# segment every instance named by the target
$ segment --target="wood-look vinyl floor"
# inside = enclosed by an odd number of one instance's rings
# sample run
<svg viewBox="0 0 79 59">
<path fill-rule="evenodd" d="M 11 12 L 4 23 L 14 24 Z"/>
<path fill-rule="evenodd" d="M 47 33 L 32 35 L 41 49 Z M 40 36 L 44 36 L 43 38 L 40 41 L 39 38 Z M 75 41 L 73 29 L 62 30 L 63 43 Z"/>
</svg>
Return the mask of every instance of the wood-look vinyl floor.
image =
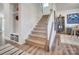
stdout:
<svg viewBox="0 0 79 59">
<path fill-rule="evenodd" d="M 55 46 L 54 53 L 53 54 L 55 54 L 55 55 L 79 55 L 79 46 L 78 45 L 66 44 L 65 43 L 61 43 L 61 39 L 60 39 L 60 36 L 61 34 L 57 35 L 57 37 L 56 37 L 56 46 Z M 63 39 L 67 39 L 67 38 L 63 38 Z M 69 37 L 68 35 L 65 36 Z M 69 39 L 69 38 L 68 39 Z"/>
<path fill-rule="evenodd" d="M 9 43 L 19 48 L 20 49 L 21 49 L 32 55 L 79 55 L 79 46 L 68 44 L 61 43 L 60 35 L 58 35 L 57 34 L 56 39 L 55 43 L 56 41 L 55 46 L 55 47 L 53 51 L 50 52 L 46 51 L 43 49 L 39 47 L 32 45 L 26 44 L 20 45 L 16 44 L 12 44 L 13 43 L 7 42 Z"/>
<path fill-rule="evenodd" d="M 7 45 L 0 46 L 0 55 L 28 55 L 30 53 L 25 52 L 25 51 L 18 48 L 10 44 L 5 44 Z"/>
</svg>

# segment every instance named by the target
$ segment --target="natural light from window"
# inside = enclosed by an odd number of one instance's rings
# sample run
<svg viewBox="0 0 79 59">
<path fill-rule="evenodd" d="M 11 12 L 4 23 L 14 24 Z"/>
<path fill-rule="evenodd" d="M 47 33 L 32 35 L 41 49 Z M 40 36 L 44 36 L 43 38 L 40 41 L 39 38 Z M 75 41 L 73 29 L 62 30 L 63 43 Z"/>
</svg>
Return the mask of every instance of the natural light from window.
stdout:
<svg viewBox="0 0 79 59">
<path fill-rule="evenodd" d="M 43 3 L 43 7 L 48 7 L 49 5 L 49 3 Z"/>
</svg>

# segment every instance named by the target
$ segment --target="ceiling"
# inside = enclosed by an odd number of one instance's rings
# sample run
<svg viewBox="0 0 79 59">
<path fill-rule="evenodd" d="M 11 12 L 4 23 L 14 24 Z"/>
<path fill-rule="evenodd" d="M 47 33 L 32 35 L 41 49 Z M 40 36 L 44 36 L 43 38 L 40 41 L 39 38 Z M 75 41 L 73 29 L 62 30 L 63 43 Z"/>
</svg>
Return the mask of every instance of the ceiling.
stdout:
<svg viewBox="0 0 79 59">
<path fill-rule="evenodd" d="M 75 9 L 79 8 L 79 3 L 56 3 L 56 6 L 57 10 L 68 10 Z"/>
</svg>

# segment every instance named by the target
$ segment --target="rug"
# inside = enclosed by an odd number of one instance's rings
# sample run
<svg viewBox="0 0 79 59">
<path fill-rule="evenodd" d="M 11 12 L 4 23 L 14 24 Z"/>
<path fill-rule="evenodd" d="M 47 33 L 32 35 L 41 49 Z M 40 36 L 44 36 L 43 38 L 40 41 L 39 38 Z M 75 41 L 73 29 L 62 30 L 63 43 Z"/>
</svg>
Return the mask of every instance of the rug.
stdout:
<svg viewBox="0 0 79 59">
<path fill-rule="evenodd" d="M 73 36 L 67 35 L 60 34 L 62 35 L 60 35 L 61 43 L 74 45 L 78 45 L 79 47 L 79 38 Z"/>
</svg>

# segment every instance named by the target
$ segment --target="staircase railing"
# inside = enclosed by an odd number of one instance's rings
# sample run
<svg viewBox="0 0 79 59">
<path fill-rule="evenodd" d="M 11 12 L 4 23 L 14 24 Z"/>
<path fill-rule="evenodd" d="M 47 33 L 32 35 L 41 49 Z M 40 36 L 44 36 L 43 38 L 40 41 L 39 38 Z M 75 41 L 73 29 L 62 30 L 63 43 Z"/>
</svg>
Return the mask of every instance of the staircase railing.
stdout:
<svg viewBox="0 0 79 59">
<path fill-rule="evenodd" d="M 47 29 L 47 35 L 48 39 L 49 43 L 48 41 L 49 51 L 50 51 L 52 47 L 52 43 L 54 42 L 55 36 L 55 32 L 56 34 L 55 30 L 54 25 L 55 27 L 54 18 L 54 12 L 51 8 L 50 12 L 51 11 L 49 16 Z"/>
</svg>

